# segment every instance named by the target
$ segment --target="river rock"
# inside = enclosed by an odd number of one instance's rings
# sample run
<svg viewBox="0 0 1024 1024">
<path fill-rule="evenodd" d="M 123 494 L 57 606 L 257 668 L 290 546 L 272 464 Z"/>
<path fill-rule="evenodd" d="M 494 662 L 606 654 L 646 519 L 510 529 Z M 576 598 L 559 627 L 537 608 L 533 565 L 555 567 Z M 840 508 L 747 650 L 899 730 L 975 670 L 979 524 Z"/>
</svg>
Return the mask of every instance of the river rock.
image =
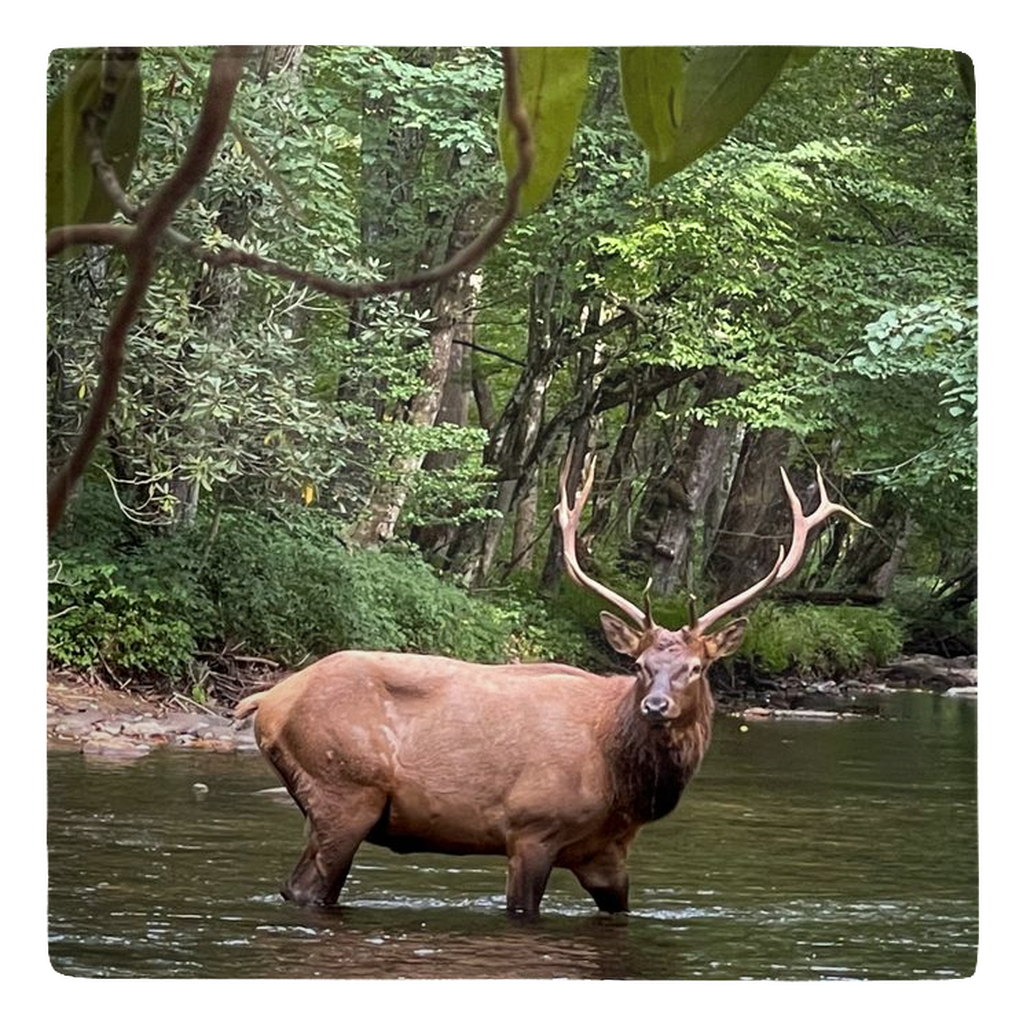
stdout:
<svg viewBox="0 0 1024 1024">
<path fill-rule="evenodd" d="M 741 713 L 744 718 L 760 719 L 771 718 L 807 720 L 834 720 L 844 717 L 842 712 L 834 710 L 799 708 L 751 707 Z"/>
<path fill-rule="evenodd" d="M 890 687 L 896 688 L 925 689 L 942 692 L 954 688 L 976 687 L 978 682 L 976 657 L 968 657 L 947 659 L 932 655 L 915 655 L 893 663 L 878 670 L 879 677 Z"/>
<path fill-rule="evenodd" d="M 98 731 L 94 736 L 84 741 L 81 747 L 82 753 L 88 756 L 96 756 L 108 758 L 131 759 L 142 757 L 150 753 L 150 747 L 143 743 L 134 742 L 126 737 L 109 735 Z"/>
</svg>

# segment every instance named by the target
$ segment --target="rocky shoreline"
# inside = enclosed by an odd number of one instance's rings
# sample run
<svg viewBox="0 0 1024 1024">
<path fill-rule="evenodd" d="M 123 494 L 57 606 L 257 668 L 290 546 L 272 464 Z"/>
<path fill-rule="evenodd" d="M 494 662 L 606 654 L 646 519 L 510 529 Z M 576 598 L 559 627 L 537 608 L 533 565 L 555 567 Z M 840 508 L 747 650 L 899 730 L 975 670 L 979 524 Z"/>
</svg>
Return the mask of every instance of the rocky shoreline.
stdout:
<svg viewBox="0 0 1024 1024">
<path fill-rule="evenodd" d="M 251 719 L 236 722 L 229 707 L 202 707 L 179 694 L 151 698 L 68 673 L 54 673 L 47 677 L 47 741 L 55 746 L 78 749 L 87 756 L 134 759 L 161 748 L 201 750 L 224 753 L 256 751 Z M 918 654 L 874 671 L 870 680 L 804 682 L 796 679 L 772 681 L 725 696 L 719 701 L 722 712 L 748 720 L 784 719 L 825 720 L 858 716 L 877 710 L 878 697 L 897 690 L 923 690 L 963 699 L 977 698 L 977 667 L 975 658 L 946 659 Z"/>
<path fill-rule="evenodd" d="M 194 749 L 217 752 L 256 751 L 252 720 L 237 722 L 228 708 L 204 708 L 181 697 L 150 698 L 68 674 L 61 674 L 47 678 L 47 741 L 52 745 L 77 748 L 85 755 L 130 759 L 144 756 L 159 748 Z"/>
</svg>

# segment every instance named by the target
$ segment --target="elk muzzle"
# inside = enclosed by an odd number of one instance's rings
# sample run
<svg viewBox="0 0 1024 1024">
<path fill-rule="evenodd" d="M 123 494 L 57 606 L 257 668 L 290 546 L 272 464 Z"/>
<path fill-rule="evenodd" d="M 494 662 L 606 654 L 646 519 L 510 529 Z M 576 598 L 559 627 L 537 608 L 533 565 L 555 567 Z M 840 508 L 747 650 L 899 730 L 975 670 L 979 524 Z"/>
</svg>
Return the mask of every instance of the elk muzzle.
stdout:
<svg viewBox="0 0 1024 1024">
<path fill-rule="evenodd" d="M 666 694 L 656 692 L 647 694 L 640 702 L 640 711 L 644 718 L 655 723 L 667 722 L 672 716 L 672 702 Z"/>
</svg>

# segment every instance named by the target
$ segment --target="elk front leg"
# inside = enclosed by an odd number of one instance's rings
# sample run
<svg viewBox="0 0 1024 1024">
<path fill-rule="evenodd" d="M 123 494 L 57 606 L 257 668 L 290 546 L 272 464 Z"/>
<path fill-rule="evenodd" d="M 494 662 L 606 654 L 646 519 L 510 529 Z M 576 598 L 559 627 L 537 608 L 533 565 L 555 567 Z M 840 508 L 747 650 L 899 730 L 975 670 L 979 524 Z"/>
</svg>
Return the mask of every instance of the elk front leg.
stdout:
<svg viewBox="0 0 1024 1024">
<path fill-rule="evenodd" d="M 538 917 L 540 905 L 554 861 L 554 856 L 544 845 L 536 841 L 520 840 L 512 846 L 509 853 L 506 895 L 506 909 L 509 914 L 530 918 Z"/>
<path fill-rule="evenodd" d="M 592 897 L 600 910 L 609 913 L 627 912 L 629 908 L 628 901 L 629 882 L 624 851 L 616 848 L 605 851 L 582 863 L 573 866 L 572 870 L 583 887 Z"/>
</svg>

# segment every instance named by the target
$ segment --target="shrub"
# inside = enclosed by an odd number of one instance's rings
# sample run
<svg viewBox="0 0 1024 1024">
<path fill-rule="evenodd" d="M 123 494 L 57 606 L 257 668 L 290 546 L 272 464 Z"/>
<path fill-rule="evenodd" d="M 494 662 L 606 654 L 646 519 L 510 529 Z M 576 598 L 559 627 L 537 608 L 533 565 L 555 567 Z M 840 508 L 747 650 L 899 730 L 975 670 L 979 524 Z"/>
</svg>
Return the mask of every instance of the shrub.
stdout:
<svg viewBox="0 0 1024 1024">
<path fill-rule="evenodd" d="M 438 653 L 471 660 L 504 661 L 511 625 L 508 614 L 443 581 L 415 554 L 348 548 L 333 534 L 330 520 L 307 512 L 294 521 L 268 521 L 248 513 L 225 513 L 204 574 L 204 584 L 216 605 L 219 635 L 256 653 L 272 655 L 293 663 L 340 648 L 388 649 Z"/>
<path fill-rule="evenodd" d="M 898 654 L 902 648 L 903 629 L 900 617 L 894 609 L 846 605 L 834 606 L 764 602 L 754 609 L 740 655 L 758 670 L 771 675 L 796 674 L 801 676 L 842 677 L 865 667 L 883 664 Z"/>
<path fill-rule="evenodd" d="M 51 563 L 51 579 L 49 591 L 48 654 L 55 664 L 77 668 L 103 665 L 112 672 L 175 674 L 185 669 L 194 658 L 203 624 L 204 597 L 184 576 L 157 575 L 153 565 L 118 558 L 107 552 L 86 549 L 57 552 Z"/>
<path fill-rule="evenodd" d="M 936 596 L 939 581 L 932 579 L 898 578 L 893 586 L 892 601 L 906 624 L 906 650 L 911 651 L 923 651 L 952 656 L 977 653 L 977 613 L 976 602 L 952 607 L 940 597 Z"/>
</svg>

